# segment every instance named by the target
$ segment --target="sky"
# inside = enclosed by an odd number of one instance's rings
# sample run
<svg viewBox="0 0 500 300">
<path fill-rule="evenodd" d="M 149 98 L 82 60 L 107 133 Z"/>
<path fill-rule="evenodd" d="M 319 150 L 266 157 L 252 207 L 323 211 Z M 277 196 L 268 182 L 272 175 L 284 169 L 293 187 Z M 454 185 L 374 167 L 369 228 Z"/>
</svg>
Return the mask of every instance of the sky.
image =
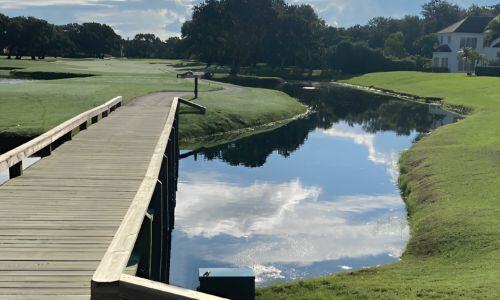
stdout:
<svg viewBox="0 0 500 300">
<path fill-rule="evenodd" d="M 9 16 L 32 16 L 44 19 L 55 24 L 94 22 L 105 23 L 113 27 L 118 34 L 125 38 L 132 38 L 138 33 L 153 33 L 163 39 L 173 36 L 179 36 L 182 23 L 189 18 L 192 7 L 203 0 L 0 0 L 0 12 Z M 348 27 L 357 24 L 366 24 L 371 18 L 379 16 L 392 17 L 401 17 L 408 14 L 416 15 L 420 13 L 421 6 L 430 0 L 286 0 L 290 3 L 306 3 L 312 5 L 321 17 L 329 24 L 335 26 Z M 452 0 L 451 2 L 464 6 L 468 6 L 472 4 L 485 5 L 497 4 L 499 0 Z"/>
</svg>

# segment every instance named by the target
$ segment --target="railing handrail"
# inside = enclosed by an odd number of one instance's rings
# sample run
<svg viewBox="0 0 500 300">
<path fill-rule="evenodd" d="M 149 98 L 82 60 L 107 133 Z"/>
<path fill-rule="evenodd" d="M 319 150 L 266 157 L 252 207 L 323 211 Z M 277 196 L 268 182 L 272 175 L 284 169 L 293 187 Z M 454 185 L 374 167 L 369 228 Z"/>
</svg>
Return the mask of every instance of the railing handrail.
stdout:
<svg viewBox="0 0 500 300">
<path fill-rule="evenodd" d="M 203 114 L 205 114 L 207 109 L 203 106 L 199 104 L 193 102 L 182 98 L 179 98 L 179 102 L 186 105 L 198 110 L 199 111 Z"/>
<path fill-rule="evenodd" d="M 9 168 L 19 163 L 25 158 L 29 157 L 50 145 L 82 124 L 104 112 L 108 111 L 122 102 L 122 97 L 118 96 L 109 101 L 104 104 L 82 113 L 66 121 L 41 135 L 14 149 L 9 151 L 4 154 L 0 155 L 0 170 Z"/>
<path fill-rule="evenodd" d="M 106 294 L 107 286 L 112 286 L 116 288 L 131 256 L 132 252 L 138 236 L 146 213 L 150 204 L 159 177 L 162 164 L 176 116 L 179 100 L 176 96 L 173 101 L 165 124 L 153 154 L 145 176 L 126 214 L 111 243 L 103 257 L 92 279 L 92 286 L 93 292 L 99 293 L 99 288 Z"/>
</svg>

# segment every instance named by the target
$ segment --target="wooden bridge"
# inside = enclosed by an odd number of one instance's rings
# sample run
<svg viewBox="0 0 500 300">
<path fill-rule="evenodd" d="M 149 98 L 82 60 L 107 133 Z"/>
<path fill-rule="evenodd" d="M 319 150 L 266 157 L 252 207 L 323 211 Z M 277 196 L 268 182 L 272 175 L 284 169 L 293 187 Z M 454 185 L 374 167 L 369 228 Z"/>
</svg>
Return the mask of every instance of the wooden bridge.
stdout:
<svg viewBox="0 0 500 300">
<path fill-rule="evenodd" d="M 124 107 L 120 97 L 75 117 L 35 139 L 5 154 L 0 156 L 0 169 L 9 169 L 11 179 L 0 187 L 0 299 L 217 299 L 211 296 L 167 285 L 169 279 L 170 239 L 173 227 L 179 153 L 178 142 L 178 114 L 179 100 L 173 93 L 160 93 L 139 98 Z M 32 156 L 46 157 L 24 171 L 23 159 Z"/>
</svg>

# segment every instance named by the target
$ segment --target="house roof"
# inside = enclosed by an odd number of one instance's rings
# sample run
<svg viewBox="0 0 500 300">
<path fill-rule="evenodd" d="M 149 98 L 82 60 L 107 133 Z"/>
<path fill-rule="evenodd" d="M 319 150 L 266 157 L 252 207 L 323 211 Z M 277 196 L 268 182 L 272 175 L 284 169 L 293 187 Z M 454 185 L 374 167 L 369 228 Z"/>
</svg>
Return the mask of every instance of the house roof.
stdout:
<svg viewBox="0 0 500 300">
<path fill-rule="evenodd" d="M 438 32 L 439 33 L 483 33 L 485 30 L 488 24 L 492 21 L 494 17 L 476 16 L 472 16 L 464 19 Z"/>
<path fill-rule="evenodd" d="M 452 52 L 451 48 L 446 44 L 442 44 L 444 45 L 440 45 L 434 52 L 442 52 L 440 53 L 448 52 Z"/>
</svg>

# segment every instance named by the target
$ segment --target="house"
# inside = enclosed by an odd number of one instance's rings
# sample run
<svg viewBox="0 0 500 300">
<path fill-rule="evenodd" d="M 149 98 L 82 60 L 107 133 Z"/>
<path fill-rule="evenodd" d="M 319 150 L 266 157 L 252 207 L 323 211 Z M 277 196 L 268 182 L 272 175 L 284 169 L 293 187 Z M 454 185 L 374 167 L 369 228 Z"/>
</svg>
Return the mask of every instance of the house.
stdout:
<svg viewBox="0 0 500 300">
<path fill-rule="evenodd" d="M 448 68 L 450 72 L 471 72 L 474 68 L 474 62 L 465 62 L 458 54 L 460 49 L 468 47 L 472 48 L 484 55 L 487 60 L 492 61 L 500 59 L 500 37 L 491 43 L 485 44 L 485 31 L 488 24 L 492 21 L 494 17 L 473 16 L 474 17 L 468 17 L 444 29 L 437 33 L 439 45 L 433 54 L 433 67 L 439 67 Z"/>
</svg>

